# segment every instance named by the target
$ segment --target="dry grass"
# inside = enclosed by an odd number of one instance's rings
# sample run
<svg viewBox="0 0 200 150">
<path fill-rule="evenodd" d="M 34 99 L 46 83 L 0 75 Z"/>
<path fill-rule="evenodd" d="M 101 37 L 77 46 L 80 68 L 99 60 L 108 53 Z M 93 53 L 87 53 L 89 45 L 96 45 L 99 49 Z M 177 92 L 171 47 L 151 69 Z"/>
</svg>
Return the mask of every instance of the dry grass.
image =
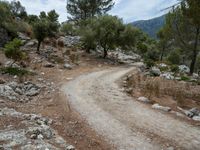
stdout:
<svg viewBox="0 0 200 150">
<path fill-rule="evenodd" d="M 142 95 L 148 97 L 149 99 L 153 99 L 153 97 L 159 98 L 161 99 L 165 96 L 170 96 L 175 102 L 176 100 L 177 105 L 181 106 L 186 104 L 190 101 L 192 101 L 198 105 L 199 107 L 200 105 L 200 87 L 199 85 L 195 85 L 192 83 L 183 82 L 183 81 L 168 80 L 158 77 L 147 77 L 142 75 L 138 73 L 139 74 L 136 74 L 129 79 L 128 84 L 129 88 L 130 86 L 133 87 L 136 91 L 136 89 L 139 90 Z"/>
</svg>

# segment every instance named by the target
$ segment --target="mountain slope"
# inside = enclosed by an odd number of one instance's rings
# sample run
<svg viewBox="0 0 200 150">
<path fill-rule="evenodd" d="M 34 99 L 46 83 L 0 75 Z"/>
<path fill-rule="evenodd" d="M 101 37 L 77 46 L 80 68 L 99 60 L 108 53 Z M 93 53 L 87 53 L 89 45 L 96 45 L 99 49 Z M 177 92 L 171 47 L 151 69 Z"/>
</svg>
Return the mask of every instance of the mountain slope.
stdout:
<svg viewBox="0 0 200 150">
<path fill-rule="evenodd" d="M 132 24 L 136 27 L 140 28 L 143 31 L 149 35 L 150 37 L 155 38 L 156 38 L 156 33 L 161 29 L 165 22 L 165 15 L 162 16 L 148 20 L 142 20 L 131 23 Z"/>
</svg>

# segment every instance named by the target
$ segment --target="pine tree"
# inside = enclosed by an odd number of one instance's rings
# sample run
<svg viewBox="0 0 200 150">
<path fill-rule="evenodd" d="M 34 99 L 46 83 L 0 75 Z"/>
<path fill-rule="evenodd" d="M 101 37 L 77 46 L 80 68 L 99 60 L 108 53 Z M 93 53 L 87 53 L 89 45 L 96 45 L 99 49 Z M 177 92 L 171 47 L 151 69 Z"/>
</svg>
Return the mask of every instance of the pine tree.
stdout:
<svg viewBox="0 0 200 150">
<path fill-rule="evenodd" d="M 71 20 L 75 20 L 76 21 L 81 20 L 85 20 L 87 19 L 95 16 L 104 14 L 109 11 L 113 7 L 114 3 L 112 0 L 68 0 L 67 5 L 67 12 L 72 16 L 68 18 Z"/>
</svg>

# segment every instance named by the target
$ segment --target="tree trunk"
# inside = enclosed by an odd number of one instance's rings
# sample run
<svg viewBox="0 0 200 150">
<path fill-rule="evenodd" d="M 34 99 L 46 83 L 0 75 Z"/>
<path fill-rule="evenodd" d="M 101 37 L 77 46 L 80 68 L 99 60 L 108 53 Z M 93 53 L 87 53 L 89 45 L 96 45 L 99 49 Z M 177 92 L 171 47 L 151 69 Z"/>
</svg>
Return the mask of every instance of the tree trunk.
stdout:
<svg viewBox="0 0 200 150">
<path fill-rule="evenodd" d="M 161 52 L 160 61 L 163 61 L 164 51 L 165 51 L 165 47 L 163 47 Z"/>
<path fill-rule="evenodd" d="M 86 50 L 86 53 L 90 54 L 88 53 L 90 53 L 90 49 L 88 47 Z"/>
<path fill-rule="evenodd" d="M 190 74 L 192 75 L 194 73 L 196 62 L 197 57 L 198 53 L 197 51 L 198 45 L 199 36 L 200 32 L 200 28 L 197 28 L 196 30 L 196 34 L 194 46 L 192 60 L 190 67 Z"/>
<path fill-rule="evenodd" d="M 108 54 L 106 48 L 104 48 L 104 54 L 103 58 L 106 58 L 107 54 Z"/>
<path fill-rule="evenodd" d="M 38 54 L 40 51 L 40 49 L 41 41 L 38 41 L 37 52 Z"/>
</svg>

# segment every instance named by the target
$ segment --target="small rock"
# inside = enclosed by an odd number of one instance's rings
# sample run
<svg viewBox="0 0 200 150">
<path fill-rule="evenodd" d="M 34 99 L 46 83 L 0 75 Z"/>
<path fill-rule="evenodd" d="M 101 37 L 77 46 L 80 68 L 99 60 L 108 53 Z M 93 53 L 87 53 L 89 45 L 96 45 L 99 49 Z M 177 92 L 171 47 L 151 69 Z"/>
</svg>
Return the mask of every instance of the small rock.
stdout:
<svg viewBox="0 0 200 150">
<path fill-rule="evenodd" d="M 193 113 L 194 116 L 199 116 L 200 115 L 200 111 L 196 108 L 193 108 L 189 110 L 192 114 Z"/>
<path fill-rule="evenodd" d="M 150 100 L 148 98 L 144 97 L 140 97 L 139 96 L 138 101 L 145 103 L 150 103 Z"/>
<path fill-rule="evenodd" d="M 64 68 L 67 69 L 71 70 L 72 68 L 73 67 L 69 64 L 64 64 Z"/>
<path fill-rule="evenodd" d="M 33 134 L 29 137 L 32 139 L 37 139 L 37 135 L 35 134 Z"/>
<path fill-rule="evenodd" d="M 51 63 L 47 62 L 49 63 L 44 64 L 44 67 L 48 68 L 52 68 L 56 66 L 55 65 Z"/>
<path fill-rule="evenodd" d="M 200 116 L 194 116 L 192 119 L 195 121 L 200 121 Z"/>
<path fill-rule="evenodd" d="M 43 139 L 44 138 L 42 134 L 39 134 L 37 137 L 37 139 Z"/>
<path fill-rule="evenodd" d="M 161 72 L 159 68 L 155 67 L 152 67 L 150 71 L 150 75 L 151 74 L 154 76 L 160 76 Z"/>
<path fill-rule="evenodd" d="M 133 89 L 134 88 L 129 88 L 125 90 L 127 91 L 126 92 L 130 94 L 132 93 Z"/>
<path fill-rule="evenodd" d="M 168 73 L 164 73 L 159 76 L 169 80 L 173 80 L 175 77 L 171 74 L 173 73 L 167 72 Z"/>
<path fill-rule="evenodd" d="M 151 106 L 153 107 L 151 108 L 156 109 L 168 112 L 171 111 L 171 108 L 169 107 L 160 106 L 159 104 L 155 104 Z"/>
<path fill-rule="evenodd" d="M 165 150 L 174 150 L 174 147 L 169 147 Z"/>
<path fill-rule="evenodd" d="M 72 145 L 70 145 L 66 147 L 66 150 L 75 150 L 75 147 Z"/>
<path fill-rule="evenodd" d="M 7 82 L 3 79 L 1 78 L 0 78 L 0 84 L 3 84 Z"/>
<path fill-rule="evenodd" d="M 180 65 L 179 67 L 179 71 L 183 73 L 189 73 L 190 72 L 190 68 L 185 65 Z"/>
</svg>

